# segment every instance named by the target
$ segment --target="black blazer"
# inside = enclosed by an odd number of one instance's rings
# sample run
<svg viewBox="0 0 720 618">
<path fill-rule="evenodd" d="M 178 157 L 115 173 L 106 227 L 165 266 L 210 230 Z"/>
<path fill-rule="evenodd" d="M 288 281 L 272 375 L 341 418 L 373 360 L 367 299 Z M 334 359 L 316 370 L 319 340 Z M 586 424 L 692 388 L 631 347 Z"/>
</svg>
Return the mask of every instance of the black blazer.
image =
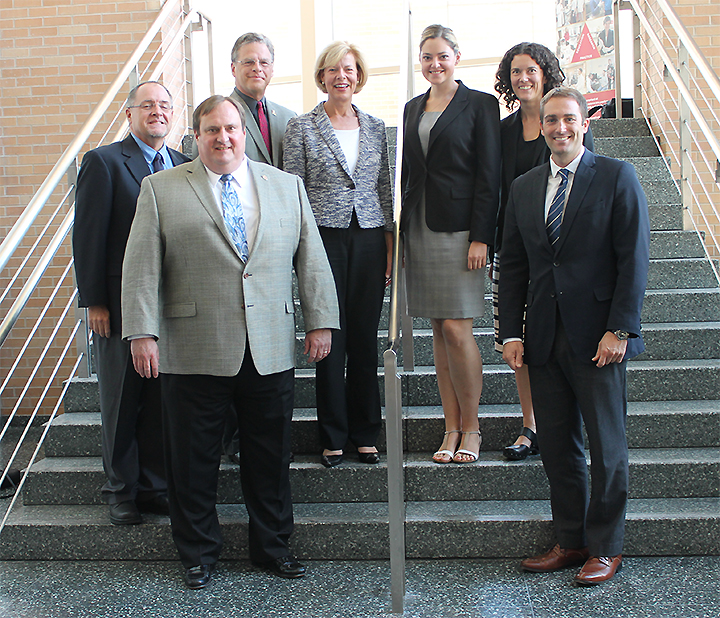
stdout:
<svg viewBox="0 0 720 618">
<path fill-rule="evenodd" d="M 403 204 L 401 219 L 401 230 L 405 230 L 411 214 L 419 205 L 424 191 L 426 202 L 426 222 L 430 230 L 440 232 L 470 231 L 469 240 L 483 242 L 492 246 L 499 203 L 500 185 L 500 129 L 498 100 L 493 96 L 467 88 L 461 81 L 452 100 L 431 130 L 427 156 L 423 156 L 418 130 L 420 119 L 430 91 L 406 103 L 404 117 L 404 141 L 402 174 Z"/>
<path fill-rule="evenodd" d="M 499 252 L 502 239 L 505 213 L 510 187 L 516 177 L 515 173 L 517 153 L 517 146 L 522 138 L 523 128 L 519 109 L 504 118 L 500 124 L 500 131 L 502 151 L 502 179 L 500 205 L 497 222 L 497 230 L 494 248 L 495 252 Z M 591 128 L 589 128 L 582 141 L 586 149 L 594 152 L 594 142 Z M 533 167 L 541 165 L 548 162 L 551 154 L 546 144 L 541 156 L 534 161 Z"/>
<path fill-rule="evenodd" d="M 580 360 L 590 363 L 597 350 L 598 344 L 606 331 L 625 330 L 634 335 L 628 342 L 625 359 L 632 358 L 644 350 L 641 334 L 641 312 L 648 273 L 650 232 L 647 202 L 632 164 L 585 151 L 577 169 L 566 207 L 559 239 L 555 249 L 550 245 L 545 226 L 545 204 L 550 165 L 544 164 L 521 176 L 512 184 L 508 201 L 499 286 L 500 339 L 523 338 L 523 317 L 526 312 L 524 335 L 524 358 L 529 365 L 542 365 L 547 361 L 555 338 L 556 311 L 560 314 L 570 345 Z"/>
<path fill-rule="evenodd" d="M 141 183 L 144 177 L 150 175 L 150 170 L 142 152 L 132 136 L 128 135 L 126 139 L 89 151 L 84 155 L 77 182 L 73 244 L 76 276 L 80 307 L 103 305 L 109 307 L 112 333 L 121 332 L 121 317 L 120 298 L 122 266 L 127 241 L 134 216 Z M 190 160 L 177 151 L 168 148 L 174 167 Z"/>
</svg>

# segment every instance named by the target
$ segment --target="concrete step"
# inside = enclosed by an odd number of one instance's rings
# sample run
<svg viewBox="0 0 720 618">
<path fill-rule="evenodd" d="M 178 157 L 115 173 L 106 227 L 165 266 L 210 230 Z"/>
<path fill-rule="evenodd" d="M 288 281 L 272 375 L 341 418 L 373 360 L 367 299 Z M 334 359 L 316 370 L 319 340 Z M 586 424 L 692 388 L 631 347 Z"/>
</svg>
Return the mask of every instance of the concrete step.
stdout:
<svg viewBox="0 0 720 618">
<path fill-rule="evenodd" d="M 704 258 L 705 254 L 701 238 L 695 231 L 674 231 L 655 231 L 651 232 L 650 243 L 650 259 L 656 259 Z"/>
<path fill-rule="evenodd" d="M 651 259 L 648 274 L 647 288 L 651 290 L 656 289 L 681 289 L 704 288 L 717 288 L 717 281 L 709 261 L 704 258 L 685 258 L 681 259 Z M 715 266 L 718 267 L 718 261 Z"/>
<path fill-rule="evenodd" d="M 713 447 L 720 444 L 720 400 L 690 400 L 686 401 L 664 401 L 630 402 L 628 406 L 627 431 L 630 448 L 692 448 Z M 95 411 L 60 414 L 53 422 L 45 442 L 46 458 L 100 457 L 100 414 Z M 444 428 L 443 412 L 441 406 L 415 406 L 403 408 L 404 449 L 409 452 L 433 452 L 439 445 Z M 497 451 L 514 442 L 521 428 L 521 417 L 519 404 L 484 404 L 479 407 L 480 426 L 483 437 L 483 450 Z M 291 448 L 294 453 L 317 455 L 321 450 L 318 435 L 316 410 L 312 408 L 296 408 L 293 415 Z M 381 452 L 385 450 L 384 430 L 377 445 Z"/>
<path fill-rule="evenodd" d="M 653 157 L 660 156 L 653 137 L 647 136 L 636 136 L 628 137 L 624 136 L 604 137 L 600 137 L 594 138 L 595 153 L 601 155 L 614 158 L 645 157 Z"/>
<path fill-rule="evenodd" d="M 637 360 L 667 360 L 720 358 L 720 322 L 691 322 L 683 323 L 643 324 L 643 335 L 647 351 L 640 356 Z M 413 329 L 414 361 L 416 365 L 434 365 L 432 330 L 428 329 Z M 483 359 L 487 362 L 493 363 L 500 359 L 494 348 L 494 330 L 490 328 L 475 328 L 474 334 Z M 296 344 L 296 368 L 307 369 L 312 367 L 303 353 L 304 341 L 304 334 L 299 333 Z M 383 364 L 382 354 L 387 347 L 387 331 L 381 330 L 378 334 L 378 366 Z M 404 356 L 401 348 L 398 363 L 402 363 Z"/>
<path fill-rule="evenodd" d="M 716 399 L 720 390 L 720 359 L 702 359 L 698 360 L 664 361 L 631 361 L 628 366 L 628 392 L 630 401 Z M 434 366 L 417 366 L 414 372 L 401 372 L 403 400 L 403 406 L 440 405 Z M 517 403 L 517 393 L 512 372 L 506 365 L 489 364 L 484 367 L 482 404 Z M 99 410 L 99 405 L 96 378 L 76 378 L 67 393 L 64 402 L 65 412 L 95 412 Z M 295 390 L 295 407 L 306 408 L 315 407 L 315 388 L 314 369 L 297 369 L 296 373 Z M 385 385 L 381 368 L 379 372 L 381 393 Z M 501 362 L 498 357 L 494 362 Z"/>
<path fill-rule="evenodd" d="M 147 515 L 144 524 L 136 526 L 114 526 L 110 524 L 105 506 L 23 506 L 13 511 L 0 538 L 0 560 L 177 560 L 177 553 L 171 539 L 169 517 Z M 549 502 L 540 501 L 521 501 L 409 502 L 406 506 L 406 554 L 408 558 L 460 558 L 523 557 L 544 551 L 554 543 Z M 294 509 L 295 528 L 290 548 L 299 558 L 308 560 L 389 559 L 388 512 L 386 503 L 329 503 L 325 504 L 297 504 Z M 720 520 L 720 500 L 713 498 L 631 499 L 628 504 L 624 555 L 715 555 L 720 553 L 720 542 L 717 531 Z M 247 559 L 247 518 L 244 507 L 237 505 L 219 505 L 218 510 L 224 540 L 223 559 Z"/>
<path fill-rule="evenodd" d="M 661 156 L 655 157 L 624 157 L 620 159 L 631 163 L 635 168 L 639 181 L 672 181 L 672 176 Z"/>
<path fill-rule="evenodd" d="M 431 460 L 431 452 L 407 453 L 405 467 L 405 488 L 407 501 L 525 500 L 549 499 L 549 489 L 540 457 L 531 457 L 522 462 L 508 463 L 499 451 L 481 451 L 478 462 L 464 465 L 438 465 Z M 630 450 L 630 498 L 720 497 L 720 448 L 686 449 L 652 449 Z M 317 455 L 296 456 L 290 472 L 293 499 L 294 503 L 355 502 L 387 501 L 387 469 L 385 463 L 369 466 L 350 458 L 338 467 L 328 470 L 321 465 Z M 102 504 L 100 489 L 106 480 L 100 458 L 53 458 L 44 459 L 34 465 L 23 492 L 23 503 L 28 506 L 43 505 Z M 218 491 L 218 503 L 243 503 L 238 467 L 234 464 L 223 463 L 220 468 Z"/>
<path fill-rule="evenodd" d="M 620 119 L 591 119 L 591 127 L 594 138 L 629 137 L 645 137 L 650 135 L 650 131 L 647 124 L 643 118 L 624 118 Z"/>
</svg>

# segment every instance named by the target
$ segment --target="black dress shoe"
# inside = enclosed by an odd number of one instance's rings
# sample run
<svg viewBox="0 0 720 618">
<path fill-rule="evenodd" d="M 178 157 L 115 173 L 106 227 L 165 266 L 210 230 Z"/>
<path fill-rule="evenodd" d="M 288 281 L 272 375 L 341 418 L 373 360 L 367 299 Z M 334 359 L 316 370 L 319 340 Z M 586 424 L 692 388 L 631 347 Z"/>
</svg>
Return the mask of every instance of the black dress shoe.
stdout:
<svg viewBox="0 0 720 618">
<path fill-rule="evenodd" d="M 338 466 L 343 460 L 344 455 L 340 454 L 338 455 L 321 455 L 320 461 L 325 468 L 330 468 Z"/>
<path fill-rule="evenodd" d="M 138 510 L 142 513 L 150 513 L 169 516 L 169 505 L 167 497 L 158 495 L 152 497 L 147 499 L 137 499 L 136 502 Z"/>
<path fill-rule="evenodd" d="M 289 579 L 299 578 L 304 576 L 307 568 L 291 555 L 286 556 L 262 563 L 253 561 L 252 564 L 257 567 L 268 571 L 279 577 Z"/>
<path fill-rule="evenodd" d="M 112 504 L 109 505 L 109 510 L 111 523 L 117 525 L 124 525 L 139 524 L 143 521 L 141 515 L 133 499 Z"/>
<path fill-rule="evenodd" d="M 199 565 L 187 569 L 184 575 L 185 584 L 191 589 L 200 589 L 207 586 L 211 579 L 211 573 L 213 569 L 213 565 Z"/>
<path fill-rule="evenodd" d="M 503 453 L 506 459 L 513 461 L 525 460 L 530 455 L 535 455 L 539 453 L 536 433 L 525 426 L 520 435 L 528 438 L 531 442 L 531 446 L 514 444 L 504 448 Z"/>
<path fill-rule="evenodd" d="M 372 464 L 378 464 L 380 460 L 379 453 L 375 452 L 358 452 L 358 458 L 361 463 Z"/>
</svg>

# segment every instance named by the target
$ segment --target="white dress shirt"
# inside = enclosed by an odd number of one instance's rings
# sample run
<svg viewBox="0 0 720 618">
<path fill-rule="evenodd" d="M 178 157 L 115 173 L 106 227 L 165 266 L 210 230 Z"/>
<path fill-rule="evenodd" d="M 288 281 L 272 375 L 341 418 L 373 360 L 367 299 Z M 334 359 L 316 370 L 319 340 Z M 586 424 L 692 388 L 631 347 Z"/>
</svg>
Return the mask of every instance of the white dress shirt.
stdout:
<svg viewBox="0 0 720 618">
<path fill-rule="evenodd" d="M 256 189 L 248 168 L 248 160 L 245 156 L 237 170 L 231 173 L 232 178 L 231 183 L 235 189 L 241 205 L 246 231 L 246 238 L 248 245 L 248 250 L 251 254 L 259 223 L 259 202 Z M 209 180 L 219 211 L 222 217 L 222 204 L 221 199 L 223 184 L 220 179 L 222 175 L 211 171 L 206 167 Z"/>
</svg>

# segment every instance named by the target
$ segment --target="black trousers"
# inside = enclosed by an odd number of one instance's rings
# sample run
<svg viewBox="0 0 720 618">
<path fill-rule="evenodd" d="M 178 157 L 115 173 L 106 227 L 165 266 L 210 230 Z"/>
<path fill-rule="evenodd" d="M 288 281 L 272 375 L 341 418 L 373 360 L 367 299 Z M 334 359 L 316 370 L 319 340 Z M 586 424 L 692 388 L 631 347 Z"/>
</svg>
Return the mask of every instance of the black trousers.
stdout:
<svg viewBox="0 0 720 618">
<path fill-rule="evenodd" d="M 322 448 L 341 451 L 349 440 L 357 447 L 374 446 L 381 427 L 381 403 L 379 390 L 377 334 L 385 287 L 385 274 L 387 258 L 384 228 L 361 229 L 354 212 L 350 227 L 346 229 L 319 227 L 320 232 L 334 277 L 339 301 L 340 330 L 333 332 L 331 353 L 316 365 L 316 390 L 320 440 Z"/>
<path fill-rule="evenodd" d="M 293 517 L 289 477 L 290 437 L 294 390 L 294 373 L 293 369 L 264 376 L 258 375 L 248 347 L 239 374 L 232 377 L 162 374 L 164 422 L 167 454 L 168 490 L 173 538 L 185 568 L 217 562 L 222 546 L 222 538 L 216 508 L 218 473 L 225 416 L 233 403 L 237 412 L 240 439 L 241 483 L 249 520 L 249 554 L 253 561 L 263 562 L 287 555 L 289 539 L 293 529 Z"/>
<path fill-rule="evenodd" d="M 578 358 L 571 349 L 561 322 L 558 317 L 552 353 L 547 363 L 541 366 L 528 365 L 539 445 L 543 463 L 550 484 L 553 519 L 558 544 L 565 549 L 588 546 L 591 556 L 613 556 L 622 553 L 628 488 L 628 450 L 626 438 L 627 397 L 626 386 L 626 361 L 599 368 L 590 359 Z M 582 433 L 583 421 L 587 432 L 591 459 L 592 490 L 588 492 L 587 466 Z"/>
<path fill-rule="evenodd" d="M 121 339 L 120 334 L 114 334 L 109 339 L 96 335 L 93 339 L 100 396 L 102 431 L 102 461 L 107 480 L 102 489 L 103 499 L 110 504 L 137 499 L 142 500 L 166 493 L 165 467 L 162 434 L 161 389 L 159 379 L 144 379 L 134 369 L 130 352 L 130 345 Z"/>
</svg>

